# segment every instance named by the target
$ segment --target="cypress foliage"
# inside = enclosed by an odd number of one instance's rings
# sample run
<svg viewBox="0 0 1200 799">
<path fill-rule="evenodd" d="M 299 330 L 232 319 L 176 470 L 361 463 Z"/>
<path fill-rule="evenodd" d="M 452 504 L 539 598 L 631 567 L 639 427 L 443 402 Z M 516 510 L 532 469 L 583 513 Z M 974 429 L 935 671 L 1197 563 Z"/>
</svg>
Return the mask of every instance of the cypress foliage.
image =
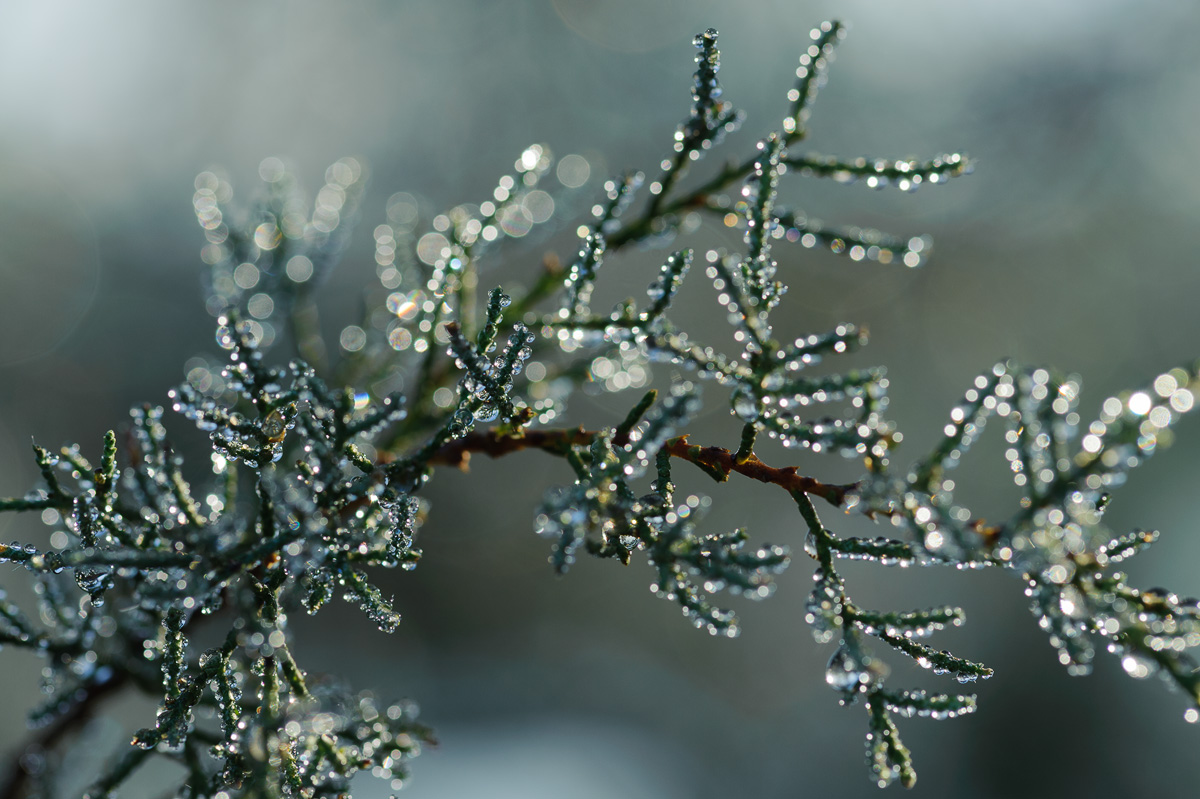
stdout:
<svg viewBox="0 0 1200 799">
<path fill-rule="evenodd" d="M 836 157 L 798 151 L 844 27 L 828 22 L 811 32 L 778 130 L 766 134 L 753 151 L 690 183 L 681 179 L 744 120 L 721 92 L 716 30 L 699 33 L 691 106 L 654 178 L 633 171 L 605 182 L 570 268 L 548 267 L 519 293 L 496 286 L 482 299 L 474 291 L 506 241 L 552 219 L 550 149 L 533 144 L 483 203 L 458 205 L 423 227 L 403 208 L 373 232 L 385 301 L 328 346 L 319 335 L 317 298 L 346 240 L 362 188 L 361 166 L 349 158 L 331 166 L 311 212 L 278 161 L 263 162 L 268 200 L 241 224 L 225 205 L 226 187 L 209 172 L 199 176 L 194 201 L 211 270 L 207 306 L 216 315 L 219 360 L 168 394 L 170 410 L 209 435 L 211 476 L 202 486 L 186 481 L 159 405 L 134 407 L 129 422 L 94 445 L 98 466 L 77 446 L 32 449 L 42 480 L 28 494 L 0 500 L 0 511 L 41 514 L 51 544 L 0 543 L 0 561 L 21 568 L 36 588 L 36 614 L 0 594 L 0 644 L 27 649 L 45 660 L 45 699 L 30 717 L 39 746 L 50 748 L 103 696 L 126 689 L 158 698 L 158 713 L 87 793 L 93 799 L 110 796 L 150 757 L 172 758 L 187 771 L 177 796 L 345 796 L 352 775 L 366 769 L 401 786 L 412 758 L 434 739 L 411 703 L 384 705 L 329 678 L 310 675 L 292 655 L 289 616 L 343 597 L 389 633 L 402 619 L 371 575 L 379 569 L 416 567 L 418 535 L 431 510 L 422 493 L 439 466 L 460 465 L 475 451 L 497 457 L 529 448 L 563 459 L 566 484 L 547 489 L 532 526 L 548 540 L 552 569 L 562 575 L 580 555 L 650 563 L 653 591 L 709 634 L 735 637 L 742 623 L 722 603 L 727 593 L 765 600 L 794 555 L 788 546 L 758 543 L 754 531 L 702 529 L 708 498 L 676 498 L 672 470 L 696 467 L 719 483 L 750 479 L 778 486 L 792 498 L 807 535 L 800 548 L 816 565 L 804 615 L 818 643 L 833 645 L 825 680 L 845 704 L 864 708 L 869 772 L 877 784 L 913 786 L 917 775 L 896 721 L 913 716 L 947 719 L 976 711 L 976 697 L 892 685 L 886 654 L 965 684 L 992 677 L 992 668 L 925 643 L 936 632 L 966 620 L 960 608 L 870 609 L 855 603 L 838 565 L 849 558 L 891 567 L 991 568 L 1013 574 L 1069 673 L 1087 674 L 1099 648 L 1115 655 L 1133 678 L 1159 675 L 1185 694 L 1187 721 L 1200 721 L 1200 673 L 1190 652 L 1200 641 L 1200 601 L 1132 587 L 1116 566 L 1156 540 L 1157 532 L 1112 533 L 1102 523 L 1111 493 L 1137 465 L 1171 441 L 1171 426 L 1195 406 L 1200 364 L 1167 369 L 1140 387 L 1104 401 L 1099 418 L 1085 424 L 1078 412 L 1079 380 L 1050 370 L 1003 362 L 982 373 L 953 408 L 938 445 L 906 467 L 893 464 L 901 437 L 886 416 L 888 379 L 884 368 L 844 364 L 867 342 L 867 331 L 849 322 L 790 341 L 777 338 L 772 317 L 788 292 L 774 252 L 797 244 L 887 266 L 919 267 L 932 251 L 929 239 L 824 225 L 779 204 L 780 182 L 814 177 L 909 191 L 967 174 L 972 162 L 958 153 L 918 161 Z M 635 246 L 673 247 L 704 215 L 744 231 L 744 251 L 673 249 L 641 297 L 604 310 L 592 302 L 606 262 Z M 992 418 L 1009 446 L 1007 457 L 1023 498 L 1007 519 L 989 526 L 956 500 L 950 475 Z M 572 390 L 587 380 L 623 388 L 590 366 L 601 359 L 626 376 L 668 364 L 678 376 L 667 391 L 646 393 L 620 418 L 598 420 L 594 429 L 555 427 Z M 680 285 L 698 270 L 711 283 L 737 346 L 724 353 L 671 319 Z M 754 447 L 765 436 L 792 447 L 854 459 L 865 471 L 853 484 L 835 484 L 760 460 Z M 704 380 L 742 425 L 736 440 L 701 446 L 688 435 Z M 817 505 L 868 517 L 888 529 L 878 538 L 840 537 L 824 525 Z M 17 796 L 47 774 L 15 766 L 6 795 Z M 222 644 L 200 653 L 190 641 L 201 626 L 219 631 Z"/>
</svg>

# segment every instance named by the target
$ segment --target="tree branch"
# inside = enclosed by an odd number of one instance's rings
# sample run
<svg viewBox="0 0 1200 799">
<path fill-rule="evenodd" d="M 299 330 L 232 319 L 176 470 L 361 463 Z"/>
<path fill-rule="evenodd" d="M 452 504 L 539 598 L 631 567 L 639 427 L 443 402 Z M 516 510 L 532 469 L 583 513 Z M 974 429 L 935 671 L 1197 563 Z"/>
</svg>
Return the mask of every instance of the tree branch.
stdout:
<svg viewBox="0 0 1200 799">
<path fill-rule="evenodd" d="M 858 484 L 828 484 L 798 473 L 797 467 L 771 467 L 752 454 L 740 463 L 734 452 L 724 448 L 689 444 L 687 434 L 669 440 L 664 448 L 671 456 L 694 464 L 719 482 L 725 482 L 731 473 L 735 472 L 760 482 L 777 485 L 790 493 L 799 491 L 819 497 L 836 507 L 842 506 L 848 493 L 856 488 Z M 472 432 L 440 448 L 428 462 L 432 465 L 447 465 L 466 470 L 472 453 L 483 453 L 495 459 L 525 449 L 538 449 L 564 457 L 573 447 L 590 445 L 600 433 L 579 427 L 574 429 L 551 429 L 527 430 L 517 435 L 495 430 Z M 614 444 L 621 445 L 624 441 L 614 440 Z"/>
</svg>

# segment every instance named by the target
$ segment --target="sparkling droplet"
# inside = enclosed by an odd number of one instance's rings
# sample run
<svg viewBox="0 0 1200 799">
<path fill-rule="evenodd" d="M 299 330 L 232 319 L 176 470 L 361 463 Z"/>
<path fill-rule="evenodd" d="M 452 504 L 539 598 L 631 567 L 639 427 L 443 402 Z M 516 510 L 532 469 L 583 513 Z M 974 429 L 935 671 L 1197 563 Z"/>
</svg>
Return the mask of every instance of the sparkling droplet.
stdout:
<svg viewBox="0 0 1200 799">
<path fill-rule="evenodd" d="M 882 662 L 860 652 L 843 641 L 830 659 L 826 671 L 825 680 L 833 689 L 849 693 L 872 690 L 886 675 L 887 669 Z"/>
<path fill-rule="evenodd" d="M 769 392 L 776 392 L 783 388 L 785 382 L 785 378 L 782 372 L 772 372 L 763 377 L 760 384 L 763 389 Z"/>
<path fill-rule="evenodd" d="M 495 420 L 499 415 L 499 409 L 494 405 L 484 405 L 475 411 L 474 418 L 478 421 L 484 423 L 489 423 Z"/>
<path fill-rule="evenodd" d="M 277 443 L 283 439 L 286 433 L 287 428 L 285 420 L 281 412 L 277 409 L 271 412 L 264 420 L 262 424 L 262 431 L 270 443 Z"/>
<path fill-rule="evenodd" d="M 1128 675 L 1136 679 L 1144 679 L 1152 675 L 1157 669 L 1157 665 L 1149 658 L 1144 655 L 1137 653 L 1128 653 L 1122 657 L 1121 662 L 1122 667 Z"/>
<path fill-rule="evenodd" d="M 732 393 L 732 406 L 734 413 L 746 422 L 755 422 L 760 418 L 761 412 L 758 400 L 750 390 L 744 386 L 740 386 Z"/>
</svg>

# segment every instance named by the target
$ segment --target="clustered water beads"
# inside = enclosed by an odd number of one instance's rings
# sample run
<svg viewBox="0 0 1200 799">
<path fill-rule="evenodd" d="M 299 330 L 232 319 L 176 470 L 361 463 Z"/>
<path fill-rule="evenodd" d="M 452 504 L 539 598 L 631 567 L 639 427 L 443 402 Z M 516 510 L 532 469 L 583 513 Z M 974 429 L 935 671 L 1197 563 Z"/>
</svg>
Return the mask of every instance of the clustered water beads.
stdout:
<svg viewBox="0 0 1200 799">
<path fill-rule="evenodd" d="M 34 580 L 36 615 L 0 593 L 0 642 L 45 656 L 44 699 L 29 720 L 55 733 L 105 694 L 129 685 L 159 698 L 156 716 L 87 794 L 106 798 L 153 754 L 178 762 L 194 797 L 346 795 L 353 775 L 364 770 L 401 788 L 410 760 L 434 739 L 409 702 L 386 704 L 304 671 L 294 657 L 290 617 L 343 597 L 389 633 L 402 619 L 369 570 L 418 565 L 417 536 L 432 510 L 422 494 L 438 467 L 465 467 L 471 455 L 538 449 L 563 460 L 564 483 L 546 490 L 533 518 L 555 572 L 566 573 L 581 553 L 626 564 L 645 559 L 650 590 L 712 636 L 736 637 L 742 622 L 721 597 L 766 600 L 792 553 L 741 528 L 711 532 L 702 528 L 710 497 L 677 491 L 672 472 L 681 460 L 722 484 L 738 476 L 781 487 L 795 504 L 815 573 L 802 612 L 817 642 L 834 645 L 824 676 L 840 702 L 867 711 L 866 756 L 875 783 L 913 785 L 917 777 L 896 718 L 950 719 L 975 711 L 975 696 L 895 688 L 888 650 L 964 685 L 990 678 L 992 669 L 926 642 L 966 617 L 952 604 L 909 610 L 870 609 L 856 603 L 838 566 L 843 559 L 899 568 L 1000 569 L 1019 578 L 1037 622 L 1071 675 L 1089 672 L 1097 650 L 1109 651 L 1136 680 L 1158 674 L 1188 695 L 1187 722 L 1200 722 L 1200 600 L 1131 587 L 1115 567 L 1158 540 L 1155 530 L 1115 534 L 1103 525 L 1104 512 L 1129 471 L 1171 442 L 1173 424 L 1194 408 L 1200 377 L 1196 364 L 1163 372 L 1143 388 L 1106 399 L 1096 420 L 1083 424 L 1078 377 L 1003 362 L 976 378 L 951 413 L 931 451 L 903 470 L 892 467 L 902 435 L 888 418 L 887 370 L 854 361 L 868 340 L 864 327 L 847 321 L 796 337 L 776 334 L 773 314 L 788 301 L 782 253 L 818 247 L 852 260 L 919 267 L 933 250 L 929 237 L 826 224 L 778 201 L 782 181 L 811 178 L 912 191 L 970 173 L 972 161 L 956 152 L 925 159 L 845 158 L 797 151 L 844 27 L 831 21 L 810 32 L 779 129 L 762 136 L 751 152 L 694 181 L 683 176 L 745 121 L 720 86 L 716 30 L 698 34 L 690 104 L 654 174 L 635 171 L 593 182 L 594 164 L 576 154 L 556 161 L 546 145 L 529 145 L 483 199 L 432 213 L 418 197 L 400 191 L 387 200 L 386 221 L 373 228 L 375 275 L 362 316 L 324 340 L 317 300 L 357 216 L 366 170 L 354 158 L 334 162 L 311 203 L 283 161 L 268 157 L 259 167 L 266 198 L 247 214 L 233 206 L 231 183 L 210 171 L 197 176 L 192 203 L 202 230 L 217 354 L 190 358 L 168 404 L 208 437 L 201 486 L 168 440 L 163 407 L 134 407 L 125 432 L 105 435 L 97 466 L 77 447 L 33 450 L 42 485 L 23 496 L 0 500 L 0 511 L 39 513 L 50 545 L 0 544 L 0 561 L 20 566 Z M 567 190 L 599 185 L 569 265 L 549 257 L 525 285 L 481 292 L 486 268 L 506 244 L 536 235 L 571 207 Z M 994 416 L 1020 500 L 1010 517 L 990 524 L 958 502 L 952 474 Z M 741 231 L 740 246 L 669 251 L 639 297 L 596 309 L 596 285 L 630 246 L 666 247 L 706 222 Z M 791 450 L 836 454 L 863 464 L 862 478 L 840 486 L 762 461 L 755 450 L 763 435 Z M 685 280 L 701 271 L 734 342 L 723 350 L 680 324 L 673 308 Z M 550 428 L 580 386 L 594 392 L 642 392 L 623 418 L 594 428 Z M 692 442 L 687 431 L 702 406 L 695 376 L 741 429 L 726 448 Z M 813 498 L 884 525 L 886 535 L 844 536 L 825 526 Z M 197 653 L 199 632 L 218 644 Z"/>
</svg>

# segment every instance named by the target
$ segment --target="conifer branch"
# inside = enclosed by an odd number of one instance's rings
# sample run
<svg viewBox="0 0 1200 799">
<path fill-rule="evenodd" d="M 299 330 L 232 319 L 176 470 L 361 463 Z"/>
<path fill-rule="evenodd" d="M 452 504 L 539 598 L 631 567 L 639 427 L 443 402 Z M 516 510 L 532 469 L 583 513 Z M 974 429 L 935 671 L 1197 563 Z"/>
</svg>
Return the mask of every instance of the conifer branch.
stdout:
<svg viewBox="0 0 1200 799">
<path fill-rule="evenodd" d="M 891 466 L 901 437 L 886 415 L 888 380 L 884 367 L 845 365 L 868 340 L 864 327 L 849 323 L 781 342 L 772 321 L 789 284 L 774 257 L 784 243 L 823 247 L 853 259 L 918 266 L 930 255 L 930 240 L 853 227 L 831 228 L 778 202 L 780 184 L 794 174 L 910 190 L 969 173 L 972 163 L 957 153 L 922 162 L 789 153 L 807 135 L 810 110 L 845 28 L 834 21 L 811 31 L 780 128 L 688 189 L 684 174 L 743 120 L 721 91 L 716 30 L 699 33 L 691 105 L 651 183 L 636 169 L 606 181 L 569 267 L 550 256 L 516 301 L 499 286 L 478 297 L 485 259 L 551 218 L 552 197 L 537 186 L 553 162 L 548 147 L 531 144 L 484 202 L 458 204 L 421 228 L 419 208 L 394 214 L 374 231 L 383 301 L 326 347 L 318 331 L 315 288 L 336 263 L 362 190 L 363 167 L 351 158 L 333 164 L 309 214 L 293 177 L 273 160 L 262 165 L 269 197 L 244 225 L 231 224 L 227 184 L 202 173 L 193 200 L 211 270 L 209 299 L 224 362 L 197 369 L 168 395 L 171 409 L 208 435 L 211 482 L 184 479 L 183 455 L 169 440 L 163 407 L 134 407 L 120 450 L 116 431 L 106 432 L 94 462 L 77 446 L 32 449 L 40 485 L 22 496 L 0 499 L 0 512 L 39 512 L 51 545 L 0 544 L 0 560 L 26 572 L 36 585 L 36 613 L 0 595 L 0 642 L 45 657 L 46 699 L 29 717 L 46 727 L 30 741 L 39 751 L 57 746 L 105 696 L 127 685 L 155 699 L 159 711 L 87 795 L 109 797 L 152 755 L 172 759 L 188 774 L 182 795 L 205 799 L 343 796 L 361 769 L 401 783 L 412 758 L 435 740 L 407 701 L 386 706 L 305 669 L 295 658 L 289 613 L 314 613 L 340 594 L 388 633 L 402 621 L 400 611 L 374 581 L 374 570 L 418 565 L 417 535 L 431 512 L 424 490 L 440 465 L 465 469 L 474 452 L 496 458 L 535 448 L 564 459 L 567 483 L 547 489 L 533 517 L 555 573 L 565 574 L 581 553 L 627 565 L 644 556 L 655 592 L 709 634 L 735 637 L 742 623 L 720 596 L 765 600 L 792 557 L 788 546 L 754 542 L 748 529 L 708 532 L 699 527 L 709 497 L 676 498 L 672 461 L 688 462 L 721 484 L 736 475 L 784 489 L 796 505 L 804 550 L 817 564 L 802 614 L 819 644 L 834 643 L 824 678 L 844 703 L 866 707 L 869 768 L 876 783 L 914 785 L 917 772 L 894 719 L 914 716 L 948 719 L 975 711 L 976 697 L 893 687 L 890 667 L 872 646 L 964 683 L 992 677 L 993 669 L 924 642 L 966 616 L 953 604 L 914 610 L 863 609 L 854 601 L 839 562 L 852 559 L 889 567 L 991 568 L 1019 577 L 1035 617 L 1070 674 L 1087 674 L 1100 645 L 1135 679 L 1158 673 L 1188 697 L 1187 720 L 1200 722 L 1200 602 L 1159 589 L 1138 590 L 1114 567 L 1157 541 L 1157 532 L 1111 533 L 1101 521 L 1111 495 L 1130 471 L 1172 441 L 1174 424 L 1197 405 L 1200 362 L 1162 372 L 1146 385 L 1105 400 L 1099 418 L 1081 428 L 1078 378 L 1004 361 L 978 377 L 953 409 L 937 443 L 904 470 Z M 644 295 L 606 310 L 592 307 L 605 262 L 632 245 L 660 246 L 689 229 L 696 213 L 744 230 L 744 252 L 676 248 L 662 260 Z M 991 419 L 1004 428 L 1009 468 L 1023 497 L 1010 516 L 990 525 L 957 502 L 952 474 Z M 598 429 L 555 427 L 573 390 L 588 380 L 611 391 L 648 386 L 661 362 L 676 368 L 669 391 L 651 389 Z M 672 306 L 695 263 L 701 263 L 732 330 L 735 352 L 722 352 L 683 327 Z M 864 463 L 865 475 L 838 485 L 760 459 L 754 449 L 767 439 Z M 709 379 L 741 427 L 730 447 L 691 444 L 700 391 L 677 372 Z M 841 536 L 825 525 L 814 502 L 891 523 L 887 537 Z M 35 777 L 17 763 L 0 795 L 15 798 Z M 221 645 L 196 653 L 192 629 L 211 624 Z M 280 363 L 268 353 L 288 335 L 302 360 Z"/>
<path fill-rule="evenodd" d="M 752 455 L 739 462 L 736 453 L 721 447 L 692 445 L 686 435 L 667 440 L 662 450 L 671 456 L 696 465 L 720 483 L 726 481 L 733 472 L 761 482 L 777 485 L 789 492 L 798 491 L 819 497 L 835 507 L 843 505 L 847 495 L 857 488 L 858 484 L 828 484 L 800 474 L 797 467 L 771 467 Z M 524 431 L 517 435 L 495 430 L 473 432 L 443 446 L 429 460 L 429 464 L 466 469 L 470 454 L 476 452 L 497 458 L 527 449 L 539 449 L 553 454 L 564 455 L 575 447 L 587 447 L 607 431 L 591 431 L 580 428 L 570 430 L 542 428 Z M 621 443 L 621 437 L 614 434 L 613 443 Z"/>
</svg>

